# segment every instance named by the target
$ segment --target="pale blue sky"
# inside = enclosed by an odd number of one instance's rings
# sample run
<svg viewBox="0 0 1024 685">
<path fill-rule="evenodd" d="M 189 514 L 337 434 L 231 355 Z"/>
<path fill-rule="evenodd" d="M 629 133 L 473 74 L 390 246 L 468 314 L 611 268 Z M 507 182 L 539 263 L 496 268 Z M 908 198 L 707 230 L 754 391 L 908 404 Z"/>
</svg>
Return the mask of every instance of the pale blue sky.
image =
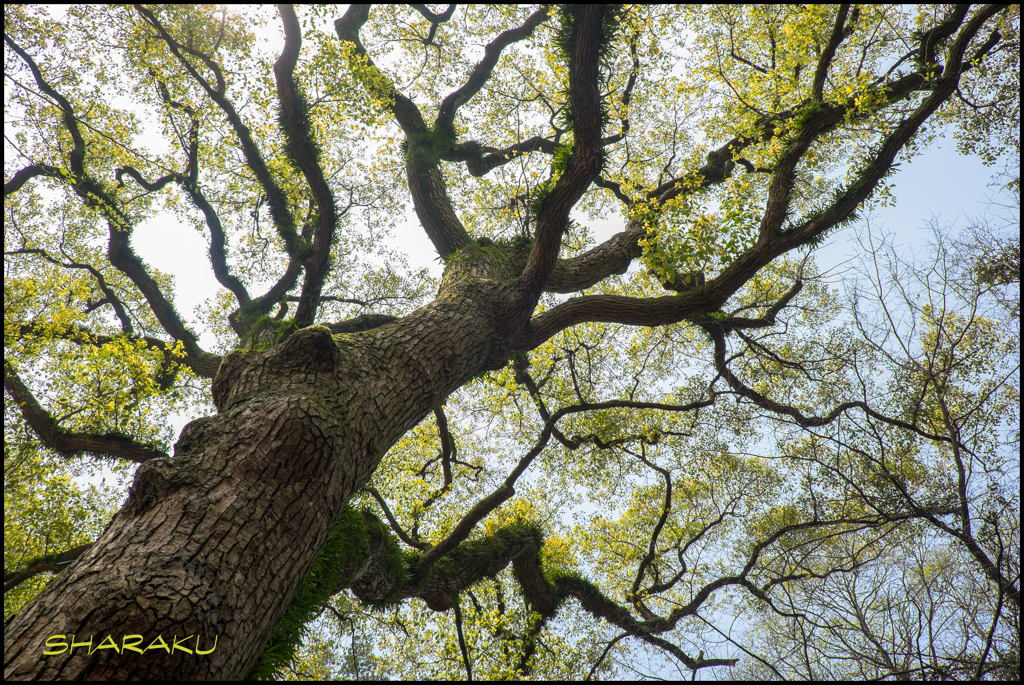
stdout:
<svg viewBox="0 0 1024 685">
<path fill-rule="evenodd" d="M 896 206 L 876 208 L 872 224 L 895 234 L 897 243 L 911 249 L 932 238 L 926 225 L 933 216 L 942 224 L 953 222 L 959 227 L 965 226 L 969 219 L 984 212 L 990 198 L 999 196 L 997 189 L 990 187 L 993 169 L 984 166 L 978 157 L 959 155 L 952 139 L 935 139 L 931 147 L 901 167 L 891 181 L 895 183 Z M 181 313 L 191 319 L 202 335 L 202 328 L 193 315 L 194 307 L 219 288 L 207 261 L 208 239 L 191 229 L 164 218 L 157 218 L 137 227 L 132 241 L 137 253 L 153 267 L 176 276 L 176 303 Z M 406 220 L 393 237 L 393 246 L 405 252 L 412 267 L 427 267 L 438 275 L 440 271 L 434 250 L 409 209 Z M 823 269 L 834 267 L 856 256 L 856 244 L 852 242 L 853 230 L 845 229 L 831 236 L 815 255 Z M 621 230 L 621 223 L 611 221 L 602 226 L 595 226 L 598 239 L 602 239 L 615 230 Z M 203 344 L 210 345 L 213 340 L 207 335 L 202 337 Z"/>
<path fill-rule="evenodd" d="M 998 197 L 998 190 L 991 186 L 994 168 L 985 167 L 978 157 L 959 155 L 952 138 L 937 138 L 928 149 L 902 166 L 891 180 L 895 185 L 896 206 L 876 208 L 871 222 L 873 228 L 893 233 L 897 244 L 909 252 L 923 247 L 933 237 L 927 223 L 933 216 L 943 225 L 953 222 L 960 228 L 985 211 L 990 198 Z M 201 337 L 201 343 L 211 349 L 213 340 L 193 314 L 196 306 L 220 288 L 207 261 L 208 240 L 193 229 L 164 218 L 157 218 L 137 227 L 132 241 L 137 253 L 153 267 L 176 276 L 176 304 L 179 311 L 190 320 Z M 394 246 L 405 252 L 412 267 L 427 267 L 439 276 L 440 267 L 433 249 L 412 213 L 410 207 L 407 212 L 407 221 L 397 229 L 393 239 Z M 830 269 L 829 280 L 838 286 L 847 264 L 854 265 L 859 250 L 851 227 L 832 235 L 815 255 L 822 272 Z M 621 230 L 621 222 L 608 221 L 604 226 L 595 226 L 597 239 L 605 239 L 613 230 Z M 183 416 L 168 417 L 176 436 L 186 422 Z"/>
</svg>

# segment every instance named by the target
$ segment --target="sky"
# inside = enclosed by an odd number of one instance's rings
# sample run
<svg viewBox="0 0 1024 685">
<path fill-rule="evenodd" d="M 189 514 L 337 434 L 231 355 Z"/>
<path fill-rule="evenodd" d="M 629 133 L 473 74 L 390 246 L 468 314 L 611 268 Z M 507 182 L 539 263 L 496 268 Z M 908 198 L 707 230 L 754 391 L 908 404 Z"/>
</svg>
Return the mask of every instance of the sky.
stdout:
<svg viewBox="0 0 1024 685">
<path fill-rule="evenodd" d="M 1008 200 L 991 186 L 994 168 L 985 167 L 977 157 L 960 155 L 952 138 L 939 136 L 921 154 L 902 164 L 896 175 L 889 180 L 895 184 L 896 205 L 892 207 L 878 207 L 871 215 L 872 230 L 880 229 L 893 234 L 895 245 L 907 254 L 922 248 L 932 237 L 929 221 L 963 228 L 974 218 L 983 214 L 992 198 Z M 195 312 L 197 306 L 220 289 L 207 260 L 208 238 L 168 216 L 158 216 L 139 225 L 133 233 L 132 244 L 137 254 L 151 267 L 175 277 L 174 301 L 179 312 L 188 319 L 205 349 L 213 349 L 214 340 Z M 392 235 L 393 247 L 405 253 L 412 268 L 426 267 L 436 277 L 441 273 L 434 249 L 417 223 L 410 206 L 400 208 L 406 219 Z M 843 271 L 854 262 L 860 250 L 854 239 L 855 231 L 848 228 L 831 236 L 818 250 L 815 257 L 822 271 L 828 271 L 836 286 L 840 288 Z M 607 221 L 590 222 L 596 242 L 602 241 L 625 226 L 621 217 L 609 217 Z M 271 22 L 261 30 L 268 46 L 281 45 L 281 30 L 278 22 Z M 177 435 L 184 423 L 183 417 L 173 417 L 171 421 Z M 59 17 L 66 11 L 64 6 L 50 7 L 52 15 Z"/>
<path fill-rule="evenodd" d="M 982 215 L 991 198 L 1001 196 L 992 186 L 993 168 L 985 167 L 977 157 L 958 155 L 954 141 L 940 136 L 921 154 L 904 164 L 890 181 L 895 183 L 896 206 L 879 207 L 871 215 L 872 228 L 894 233 L 896 245 L 911 251 L 924 245 L 932 236 L 928 223 L 932 218 L 942 225 L 966 226 L 970 219 Z M 213 338 L 195 314 L 196 307 L 220 288 L 207 259 L 208 239 L 191 228 L 177 223 L 172 216 L 158 216 L 139 225 L 133 233 L 132 244 L 137 254 L 152 267 L 175 276 L 175 303 L 179 312 L 189 320 L 205 348 L 213 349 Z M 433 247 L 416 221 L 410 206 L 402 208 L 406 219 L 391 238 L 392 246 L 405 253 L 412 268 L 426 267 L 434 276 L 440 276 L 441 267 Z M 848 228 L 831 236 L 817 251 L 815 257 L 822 271 L 832 270 L 837 286 L 844 267 L 857 257 L 859 249 L 854 239 L 854 232 Z M 620 216 L 601 222 L 589 222 L 598 243 L 625 227 Z M 282 42 L 280 23 L 273 21 L 256 31 L 273 52 Z M 49 9 L 58 18 L 66 11 L 64 6 L 54 5 Z"/>
<path fill-rule="evenodd" d="M 962 229 L 974 218 L 985 213 L 990 200 L 1001 196 L 992 185 L 993 168 L 985 167 L 977 157 L 960 155 L 952 138 L 938 137 L 922 154 L 903 164 L 891 181 L 894 185 L 895 207 L 878 207 L 872 214 L 871 226 L 893 233 L 896 245 L 906 254 L 921 250 L 933 237 L 928 223 L 933 220 L 941 226 L 952 224 Z M 207 260 L 208 239 L 190 227 L 177 223 L 174 218 L 163 216 L 143 223 L 134 230 L 132 244 L 137 254 L 150 266 L 176 278 L 175 303 L 179 312 L 188 319 L 199 336 L 201 344 L 208 349 L 213 348 L 213 339 L 194 313 L 198 305 L 220 289 Z M 412 269 L 425 267 L 438 277 L 441 270 L 435 253 L 408 206 L 401 209 L 407 218 L 391 238 L 392 246 L 405 254 Z M 835 274 L 837 286 L 844 268 L 856 258 L 860 249 L 854 239 L 854 230 L 848 228 L 833 235 L 817 252 L 816 258 L 822 270 Z M 620 217 L 611 217 L 605 222 L 592 223 L 598 241 L 625 227 Z M 184 425 L 185 417 L 173 416 L 168 418 L 176 436 Z"/>
<path fill-rule="evenodd" d="M 932 236 L 927 222 L 933 218 L 943 225 L 951 223 L 963 228 L 972 218 L 984 213 L 991 199 L 1000 197 L 996 188 L 991 187 L 993 168 L 984 166 L 977 157 L 958 154 L 952 138 L 939 138 L 920 155 L 903 164 L 892 180 L 897 201 L 895 207 L 879 207 L 874 211 L 872 225 L 894 233 L 897 244 L 912 250 L 925 244 Z M 206 258 L 209 240 L 189 227 L 177 224 L 172 217 L 157 217 L 140 225 L 133 234 L 132 243 L 138 255 L 153 267 L 176 277 L 176 304 L 180 312 L 198 324 L 192 313 L 197 305 L 220 288 Z M 404 207 L 406 219 L 392 237 L 393 247 L 405 253 L 412 268 L 425 267 L 440 276 L 440 267 L 433 248 L 409 207 Z M 854 231 L 846 229 L 831 236 L 815 255 L 823 270 L 842 265 L 855 257 L 858 249 L 853 239 Z M 593 224 L 598 240 L 625 226 L 619 217 Z M 212 337 L 207 333 L 200 341 L 207 346 L 212 345 Z"/>
</svg>

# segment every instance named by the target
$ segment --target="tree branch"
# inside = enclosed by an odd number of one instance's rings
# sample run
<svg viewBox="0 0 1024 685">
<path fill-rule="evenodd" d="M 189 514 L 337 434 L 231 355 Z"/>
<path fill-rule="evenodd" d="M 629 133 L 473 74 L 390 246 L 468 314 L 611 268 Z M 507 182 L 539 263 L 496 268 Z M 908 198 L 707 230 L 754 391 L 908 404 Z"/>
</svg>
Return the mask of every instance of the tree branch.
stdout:
<svg viewBox="0 0 1024 685">
<path fill-rule="evenodd" d="M 603 111 L 599 83 L 599 57 L 605 41 L 603 24 L 606 12 L 612 11 L 606 6 L 582 5 L 565 7 L 563 21 L 568 21 L 569 98 L 573 121 L 573 147 L 565 168 L 542 203 L 538 214 L 533 247 L 524 270 L 517 283 L 517 292 L 527 301 L 533 302 L 538 298 L 557 261 L 563 233 L 572 208 L 600 172 L 603 162 L 601 139 Z"/>
<path fill-rule="evenodd" d="M 813 214 L 801 223 L 782 232 L 786 249 L 812 241 L 853 216 L 857 208 L 873 193 L 881 179 L 892 172 L 895 158 L 933 113 L 956 91 L 960 76 L 989 51 L 999 41 L 999 33 L 995 30 L 969 63 L 963 64 L 962 59 L 967 46 L 988 19 L 1002 9 L 1002 5 L 989 5 L 979 9 L 959 34 L 949 52 L 943 75 L 933 87 L 932 93 L 891 133 L 885 138 L 871 161 L 823 212 Z M 781 171 L 777 168 L 771 183 L 769 206 L 761 225 L 762 240 L 780 229 L 788 203 L 788 190 L 796 160 L 789 157 L 791 151 L 795 153 L 800 148 L 806 149 L 801 136 L 785 154 L 786 164 Z M 926 73 L 918 73 L 898 80 L 886 89 L 888 102 L 894 102 L 929 83 Z M 824 116 L 831 120 L 853 105 L 849 103 L 841 108 L 826 108 Z M 962 21 L 963 15 L 958 11 L 953 13 L 952 18 L 940 25 L 943 32 L 955 30 L 956 26 L 951 23 L 958 15 Z M 832 126 L 815 117 L 808 123 L 822 131 Z M 934 30 L 925 34 L 921 41 L 927 41 L 935 35 Z"/>
<path fill-rule="evenodd" d="M 376 314 L 363 314 L 342 322 L 323 324 L 334 334 L 343 334 L 354 333 L 372 329 L 398 320 L 398 318 L 393 316 Z"/>
<path fill-rule="evenodd" d="M 210 262 L 218 282 L 234 294 L 239 305 L 243 306 L 249 303 L 251 299 L 244 285 L 239 278 L 230 273 L 227 263 L 227 238 L 218 214 L 198 186 L 199 119 L 193 108 L 172 99 L 166 86 L 151 70 L 151 74 L 157 82 L 159 94 L 166 105 L 174 109 L 181 109 L 189 115 L 191 121 L 188 144 L 185 150 L 187 160 L 185 172 L 168 174 L 152 183 L 147 182 L 137 170 L 130 166 L 118 168 L 115 175 L 119 185 L 123 185 L 122 176 L 126 173 L 136 180 L 142 187 L 151 192 L 159 190 L 173 179 L 189 196 L 193 203 L 203 214 L 211 234 L 210 243 Z M 235 331 L 240 334 L 245 331 Z"/>
<path fill-rule="evenodd" d="M 514 352 L 534 349 L 564 329 L 583 323 L 592 322 L 620 323 L 627 325 L 659 326 L 678 322 L 703 312 L 717 309 L 718 296 L 709 291 L 715 280 L 701 289 L 680 294 L 653 298 L 639 298 L 611 295 L 587 295 L 573 298 L 550 309 L 532 319 L 522 332 L 512 348 Z"/>
<path fill-rule="evenodd" d="M 75 147 L 69 155 L 71 171 L 70 186 L 87 206 L 98 209 L 107 219 L 109 229 L 108 258 L 111 264 L 127 275 L 141 292 L 160 323 L 174 339 L 181 341 L 196 366 L 202 369 L 202 375 L 211 377 L 215 375 L 220 358 L 200 348 L 196 337 L 186 326 L 171 303 L 165 298 L 159 286 L 150 276 L 132 249 L 129 240 L 132 227 L 128 216 L 122 211 L 101 183 L 87 175 L 84 165 L 85 145 L 70 102 L 48 84 L 32 58 L 5 34 L 5 40 L 29 66 L 36 80 L 38 87 L 61 106 L 64 124 L 75 143 Z"/>
<path fill-rule="evenodd" d="M 4 187 L 4 195 L 5 197 L 19 190 L 28 181 L 38 176 L 44 176 L 58 179 L 62 178 L 61 168 L 43 164 L 34 164 L 23 168 L 16 172 L 10 181 L 5 182 Z"/>
<path fill-rule="evenodd" d="M 524 141 L 520 141 L 503 149 L 481 146 L 475 141 L 470 140 L 453 146 L 441 155 L 442 160 L 456 162 L 465 162 L 468 171 L 475 177 L 479 177 L 498 167 L 508 163 L 524 155 L 537 151 L 552 155 L 561 145 L 549 139 L 539 136 L 534 136 Z"/>
<path fill-rule="evenodd" d="M 787 213 L 792 179 L 796 164 L 816 137 L 842 121 L 853 102 L 837 107 L 824 102 L 804 124 L 799 135 L 787 149 L 773 171 L 766 210 L 762 218 L 758 243 L 739 257 L 718 276 L 701 289 L 676 296 L 644 299 L 602 295 L 578 297 L 556 306 L 530 321 L 515 344 L 513 352 L 533 349 L 565 328 L 585 322 L 605 322 L 652 326 L 674 323 L 696 314 L 715 310 L 753 274 L 778 255 L 811 241 L 850 217 L 858 206 L 872 193 L 883 176 L 891 171 L 894 158 L 941 103 L 954 92 L 959 76 L 996 44 L 999 34 L 994 32 L 970 62 L 959 67 L 954 76 L 945 79 L 923 103 L 886 139 L 872 162 L 830 207 L 793 228 L 779 231 Z M 732 171 L 732 152 L 757 141 L 751 139 L 734 139 L 709 155 L 709 162 L 697 172 L 702 176 L 700 187 L 722 180 Z M 978 11 L 958 37 L 950 51 L 952 63 L 959 64 L 970 39 L 1001 6 L 986 6 Z M 895 102 L 924 87 L 927 82 L 920 73 L 887 84 L 884 88 L 889 103 Z M 693 188 L 683 183 L 687 176 L 672 180 L 647 194 L 661 203 Z M 794 116 L 801 108 L 774 116 L 764 124 L 762 138 L 767 139 L 775 135 L 773 121 Z"/>
<path fill-rule="evenodd" d="M 406 161 L 407 181 L 413 200 L 414 209 L 424 230 L 442 259 L 446 259 L 470 243 L 469 235 L 456 214 L 446 190 L 438 164 L 440 154 L 455 142 L 446 140 L 448 131 L 429 130 L 417 106 L 407 97 L 398 92 L 373 63 L 360 40 L 358 33 L 369 17 L 369 5 L 352 5 L 334 25 L 340 41 L 353 44 L 355 58 L 350 66 L 371 93 L 380 97 L 398 122 L 406 136 Z"/>
<path fill-rule="evenodd" d="M 394 86 L 375 65 L 361 42 L 359 34 L 362 27 L 369 18 L 370 4 L 352 4 L 342 17 L 335 21 L 335 29 L 341 43 L 353 43 L 355 55 L 365 61 L 365 67 L 379 83 L 370 83 L 368 79 L 362 79 L 366 88 L 374 95 L 380 95 L 385 100 L 384 104 L 392 114 L 407 136 L 418 134 L 427 130 L 427 126 L 418 108 L 409 98 L 397 91 Z M 388 99 L 394 100 L 389 104 Z"/>
<path fill-rule="evenodd" d="M 453 15 L 457 5 L 451 4 L 442 14 L 435 14 L 431 11 L 423 4 L 410 4 L 410 6 L 422 15 L 431 25 L 427 38 L 423 40 L 424 44 L 431 45 L 437 28 L 440 24 L 449 21 Z"/>
<path fill-rule="evenodd" d="M 28 562 L 22 570 L 4 574 L 4 593 L 16 587 L 21 583 L 38 574 L 47 571 L 57 573 L 61 572 L 69 564 L 91 548 L 94 543 L 87 543 L 62 552 L 42 555 Z"/>
<path fill-rule="evenodd" d="M 392 529 L 403 542 L 411 547 L 422 550 L 428 549 L 428 544 L 415 540 L 406 533 L 392 513 L 386 502 L 376 489 L 370 486 L 363 486 L 362 490 L 371 495 L 381 508 Z"/>
<path fill-rule="evenodd" d="M 454 119 L 458 108 L 467 102 L 480 90 L 490 77 L 493 70 L 501 56 L 502 51 L 511 44 L 524 40 L 532 35 L 535 28 L 548 20 L 548 5 L 542 5 L 532 13 L 522 25 L 514 29 L 505 30 L 484 47 L 484 58 L 475 66 L 465 84 L 445 97 L 440 106 L 434 125 L 435 132 L 449 131 L 453 129 Z"/>
<path fill-rule="evenodd" d="M 337 213 L 333 196 L 319 162 L 319 146 L 313 138 L 308 115 L 308 106 L 294 81 L 293 74 L 301 46 L 302 34 L 293 6 L 281 3 L 279 10 L 284 27 L 285 43 L 281 56 L 274 65 L 278 99 L 280 104 L 280 119 L 286 138 L 290 155 L 306 180 L 316 205 L 316 220 L 311 253 L 302 260 L 305 266 L 305 277 L 299 303 L 294 318 L 295 325 L 301 328 L 314 324 L 324 280 L 329 272 L 329 258 L 337 222 Z"/>
<path fill-rule="evenodd" d="M 828 70 L 834 57 L 836 50 L 847 33 L 844 30 L 844 24 L 850 8 L 850 4 L 840 4 L 831 36 L 829 42 L 823 50 L 818 62 L 812 87 L 812 100 L 816 102 L 822 102 L 824 84 Z"/>
<path fill-rule="evenodd" d="M 570 293 L 585 289 L 600 282 L 610 275 L 626 273 L 632 261 L 642 255 L 642 247 L 639 242 L 647 233 L 641 222 L 630 222 L 626 230 L 616 234 L 600 245 L 574 258 L 558 260 L 545 287 L 545 292 Z"/>
<path fill-rule="evenodd" d="M 65 340 L 81 345 L 87 344 L 101 347 L 114 341 L 113 336 L 95 334 L 87 328 L 72 323 L 55 329 L 53 322 L 30 322 L 17 324 L 19 339 L 32 338 L 44 339 L 53 338 Z M 144 342 L 148 349 L 161 352 L 164 356 L 164 368 L 177 364 L 187 366 L 200 375 L 198 371 L 190 365 L 188 355 L 181 359 L 175 359 L 172 352 L 173 343 L 148 336 L 124 336 L 131 343 Z M 163 389 L 168 389 L 176 374 L 176 366 L 174 371 L 169 371 L 170 376 L 157 379 L 158 385 Z"/>
<path fill-rule="evenodd" d="M 23 249 L 25 248 L 5 252 L 5 255 L 30 254 L 37 254 L 52 264 L 66 268 L 86 270 L 92 275 L 104 296 L 102 304 L 108 304 L 113 308 L 121 326 L 122 332 L 129 336 L 134 335 L 134 328 L 130 317 L 124 304 L 109 285 L 101 272 L 90 264 L 81 263 L 69 258 L 68 262 L 63 262 L 51 256 L 46 250 L 39 248 Z"/>
<path fill-rule="evenodd" d="M 84 453 L 108 455 L 120 459 L 141 463 L 157 458 L 169 458 L 169 455 L 151 446 L 138 443 L 127 436 L 116 433 L 98 435 L 68 431 L 60 427 L 58 423 L 38 402 L 9 362 L 5 360 L 5 389 L 18 405 L 25 420 L 46 446 L 66 456 L 71 456 Z"/>
<path fill-rule="evenodd" d="M 306 241 L 299 235 L 289 208 L 287 195 L 274 180 L 248 128 L 241 119 L 234 107 L 224 94 L 225 87 L 220 68 L 210 57 L 177 42 L 166 30 L 151 10 L 139 5 L 134 6 L 146 22 L 151 25 L 192 78 L 202 87 L 213 102 L 222 110 L 238 139 L 247 165 L 262 189 L 275 225 L 290 257 L 289 266 L 282 278 L 263 296 L 251 301 L 246 309 L 245 316 L 240 316 L 236 311 L 230 319 L 235 330 L 246 332 L 260 315 L 265 315 L 284 293 L 294 286 L 301 265 L 298 257 L 306 248 Z M 217 77 L 217 87 L 213 87 L 184 56 L 182 52 L 197 56 Z"/>
<path fill-rule="evenodd" d="M 698 401 L 682 405 L 621 400 L 613 400 L 597 403 L 583 403 L 562 408 L 548 418 L 534 446 L 526 453 L 500 486 L 473 507 L 443 540 L 421 557 L 410 582 L 414 583 L 426 575 L 432 565 L 467 538 L 479 522 L 491 512 L 515 494 L 514 484 L 546 446 L 559 420 L 566 415 L 595 410 L 617 408 L 654 409 L 678 412 L 690 411 L 711 405 L 716 400 L 712 397 L 707 400 Z M 580 439 L 574 447 L 578 447 L 584 441 Z"/>
</svg>

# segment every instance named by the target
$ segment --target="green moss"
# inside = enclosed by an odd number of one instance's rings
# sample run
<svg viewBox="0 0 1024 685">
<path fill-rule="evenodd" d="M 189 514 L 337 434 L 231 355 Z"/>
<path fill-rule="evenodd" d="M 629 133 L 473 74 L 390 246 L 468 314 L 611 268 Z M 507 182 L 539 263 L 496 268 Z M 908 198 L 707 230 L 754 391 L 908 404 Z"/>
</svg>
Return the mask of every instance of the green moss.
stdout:
<svg viewBox="0 0 1024 685">
<path fill-rule="evenodd" d="M 282 669 L 292 662 L 309 624 L 318 616 L 332 595 L 351 585 L 354 575 L 361 567 L 370 551 L 373 540 L 382 537 L 387 548 L 386 558 L 389 572 L 398 580 L 395 593 L 379 603 L 385 605 L 397 602 L 407 577 L 406 561 L 386 526 L 370 513 L 346 508 L 336 521 L 326 541 L 292 602 L 270 635 L 261 658 L 249 675 L 248 680 L 270 680 L 279 677 Z"/>
<path fill-rule="evenodd" d="M 534 238 L 531 234 L 524 232 L 520 232 L 510 239 L 499 239 L 497 242 L 498 245 L 516 253 L 521 252 L 529 252 L 533 245 Z"/>
<path fill-rule="evenodd" d="M 423 552 L 418 550 L 402 551 L 387 525 L 368 511 L 354 511 L 346 508 L 334 525 L 327 540 L 292 602 L 271 634 L 260 660 L 249 676 L 249 680 L 268 680 L 279 676 L 283 668 L 292 662 L 309 623 L 316 618 L 333 594 L 352 585 L 355 573 L 361 568 L 372 548 L 381 543 L 385 545 L 385 573 L 394 580 L 394 588 L 390 595 L 373 603 L 370 608 L 381 609 L 401 601 L 409 575 L 408 570 L 416 567 Z M 494 556 L 508 556 L 510 551 L 520 549 L 527 539 L 533 538 L 539 554 L 544 542 L 545 534 L 542 526 L 530 521 L 515 521 L 499 529 L 488 537 L 466 541 L 436 562 L 430 573 L 454 576 L 477 575 L 470 570 L 476 567 L 486 567 Z M 549 590 L 554 598 L 556 610 L 567 598 L 558 596 L 554 581 L 563 576 L 572 576 L 589 585 L 578 573 L 556 573 L 544 574 Z"/>
<path fill-rule="evenodd" d="M 276 319 L 271 317 L 263 316 L 256 320 L 249 332 L 248 347 L 250 351 L 262 351 L 274 347 L 295 333 L 298 329 L 293 320 L 289 319 Z"/>
<path fill-rule="evenodd" d="M 371 608 L 380 609 L 393 605 L 401 601 L 408 576 L 409 565 L 406 556 L 393 536 L 389 527 L 368 511 L 362 512 L 364 528 L 369 535 L 377 539 L 382 539 L 385 546 L 385 574 L 394 581 L 393 591 L 381 600 L 371 604 Z"/>
<path fill-rule="evenodd" d="M 425 130 L 425 131 L 408 135 L 402 146 L 408 164 L 413 172 L 422 173 L 437 166 L 442 156 L 455 145 L 456 140 L 454 131 L 448 130 Z"/>
</svg>

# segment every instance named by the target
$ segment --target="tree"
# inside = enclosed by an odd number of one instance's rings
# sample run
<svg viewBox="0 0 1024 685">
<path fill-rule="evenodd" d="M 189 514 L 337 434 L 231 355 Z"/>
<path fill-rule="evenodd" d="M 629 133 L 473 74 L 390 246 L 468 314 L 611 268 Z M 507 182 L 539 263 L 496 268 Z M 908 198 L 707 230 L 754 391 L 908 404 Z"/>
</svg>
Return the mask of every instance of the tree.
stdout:
<svg viewBox="0 0 1024 685">
<path fill-rule="evenodd" d="M 987 222 L 973 225 L 955 242 L 936 228 L 932 256 L 907 261 L 869 234 L 863 242 L 869 261 L 867 277 L 853 291 L 852 313 L 862 356 L 850 360 L 863 384 L 880 369 L 871 353 L 883 359 L 889 393 L 903 418 L 930 433 L 930 439 L 908 442 L 905 436 L 872 421 L 814 431 L 815 447 L 795 444 L 785 448 L 800 454 L 818 481 L 855 489 L 864 504 L 893 511 L 919 509 L 926 499 L 946 499 L 957 516 L 925 516 L 894 539 L 879 541 L 870 534 L 850 537 L 844 544 L 857 546 L 862 560 L 851 572 L 788 586 L 771 613 L 755 606 L 758 639 L 746 643 L 760 658 L 743 666 L 738 677 L 800 679 L 1018 679 L 1020 646 L 1019 579 L 1020 567 L 1019 398 L 1019 275 L 995 280 L 986 265 L 1010 252 L 1011 239 L 1003 238 Z M 850 456 L 867 462 L 889 486 L 884 500 L 846 471 Z M 1019 212 L 1014 212 L 1012 235 L 1019 235 Z M 994 244 L 1005 248 L 971 258 Z"/>
<path fill-rule="evenodd" d="M 364 605 L 440 613 L 453 630 L 436 645 L 449 666 L 474 677 L 598 673 L 626 637 L 662 651 L 692 671 L 736 662 L 704 651 L 700 625 L 720 594 L 739 590 L 766 604 L 786 583 L 851 571 L 857 556 L 831 543 L 868 530 L 883 538 L 929 517 L 957 516 L 947 502 L 918 500 L 916 508 L 870 506 L 841 496 L 818 508 L 790 470 L 734 450 L 727 439 L 754 446 L 753 420 L 765 411 L 807 430 L 861 417 L 914 440 L 931 434 L 843 379 L 838 355 L 812 355 L 844 341 L 796 337 L 784 355 L 742 356 L 729 351 L 790 326 L 811 325 L 835 306 L 808 259 L 788 259 L 853 220 L 904 156 L 928 140 L 928 123 L 953 121 L 968 143 L 1014 144 L 1014 116 L 970 116 L 1019 92 L 1016 70 L 998 69 L 1018 54 L 1017 15 L 1012 8 L 727 7 L 710 14 L 657 7 L 454 8 L 350 6 L 333 24 L 334 36 L 316 30 L 326 11 L 278 8 L 284 38 L 276 59 L 261 54 L 252 30 L 270 20 L 199 6 L 72 7 L 63 21 L 19 5 L 5 7 L 6 120 L 16 124 L 5 171 L 5 388 L 11 400 L 4 424 L 26 453 L 105 456 L 137 467 L 126 502 L 91 545 L 28 566 L 63 569 L 5 628 L 5 678 L 265 677 L 286 664 L 308 621 L 344 590 Z M 224 354 L 211 353 L 173 305 L 173 284 L 132 251 L 132 231 L 163 210 L 209 237 L 209 264 L 223 288 L 206 309 Z M 445 268 L 439 285 L 402 270 L 381 242 L 405 196 Z M 572 486 L 606 499 L 618 516 L 595 516 L 584 533 L 571 532 L 558 517 Z M 169 452 L 159 415 L 210 398 L 214 413 L 188 423 Z M 210 654 L 122 649 L 124 634 L 174 641 Z M 93 654 L 65 649 L 41 658 L 48 637 L 94 636 Z M 600 243 L 583 221 L 621 214 L 621 230 Z M 672 377 L 682 357 L 709 355 L 710 372 Z M 568 617 L 591 628 L 576 646 L 557 625 Z M 135 112 L 149 112 L 162 146 L 139 145 L 146 124 Z M 802 554 L 827 547 L 834 554 L 808 566 Z M 58 468 L 39 455 L 23 462 L 38 471 Z M 487 420 L 502 434 L 496 443 L 479 431 Z M 880 480 L 872 497 L 890 496 L 893 487 Z M 539 468 L 558 482 L 533 481 Z M 888 478 L 866 466 L 860 477 Z"/>
</svg>

